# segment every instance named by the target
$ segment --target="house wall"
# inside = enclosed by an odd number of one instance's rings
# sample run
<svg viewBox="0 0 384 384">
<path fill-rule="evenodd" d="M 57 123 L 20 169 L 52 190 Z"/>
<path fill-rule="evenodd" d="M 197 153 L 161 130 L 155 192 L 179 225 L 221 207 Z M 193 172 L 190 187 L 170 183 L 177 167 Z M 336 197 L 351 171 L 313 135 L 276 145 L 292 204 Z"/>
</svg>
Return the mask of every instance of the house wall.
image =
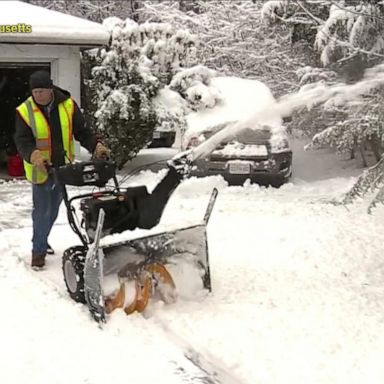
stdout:
<svg viewBox="0 0 384 384">
<path fill-rule="evenodd" d="M 52 79 L 55 85 L 68 90 L 80 106 L 80 56 L 79 47 L 46 45 L 24 44 L 0 44 L 0 62 L 47 62 L 51 63 L 51 69 Z"/>
</svg>

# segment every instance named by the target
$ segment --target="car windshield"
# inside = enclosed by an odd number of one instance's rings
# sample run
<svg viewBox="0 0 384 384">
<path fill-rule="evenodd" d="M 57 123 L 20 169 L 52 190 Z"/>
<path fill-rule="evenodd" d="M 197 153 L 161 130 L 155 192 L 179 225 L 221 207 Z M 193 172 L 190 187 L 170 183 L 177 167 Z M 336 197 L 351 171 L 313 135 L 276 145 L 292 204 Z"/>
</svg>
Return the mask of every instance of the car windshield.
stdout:
<svg viewBox="0 0 384 384">
<path fill-rule="evenodd" d="M 259 129 L 255 129 L 247 128 L 238 133 L 234 136 L 225 141 L 227 142 L 237 141 L 244 144 L 251 143 L 256 143 L 265 142 L 271 139 L 271 129 L 265 126 Z M 217 132 L 227 126 L 227 124 L 221 124 L 223 125 L 218 125 L 207 130 L 203 132 L 205 138 L 207 139 L 214 135 Z"/>
<path fill-rule="evenodd" d="M 236 140 L 242 143 L 253 142 L 264 141 L 268 141 L 271 137 L 271 131 L 268 127 L 264 127 L 261 129 L 255 129 L 247 128 L 239 133 L 235 136 L 235 140 Z"/>
</svg>

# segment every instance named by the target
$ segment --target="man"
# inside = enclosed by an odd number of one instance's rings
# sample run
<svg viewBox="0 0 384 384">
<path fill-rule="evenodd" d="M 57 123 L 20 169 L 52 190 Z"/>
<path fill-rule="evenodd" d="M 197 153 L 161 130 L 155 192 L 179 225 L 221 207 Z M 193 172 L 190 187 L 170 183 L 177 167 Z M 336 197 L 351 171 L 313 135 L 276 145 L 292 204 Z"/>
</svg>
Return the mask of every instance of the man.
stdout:
<svg viewBox="0 0 384 384">
<path fill-rule="evenodd" d="M 78 140 L 82 146 L 92 153 L 97 158 L 109 157 L 109 150 L 99 141 L 94 133 L 86 125 L 80 109 L 72 98 L 69 92 L 54 86 L 48 72 L 44 71 L 38 71 L 31 74 L 29 83 L 32 96 L 16 108 L 16 130 L 14 138 L 18 151 L 23 158 L 26 178 L 32 183 L 33 207 L 32 215 L 33 225 L 32 252 L 31 266 L 36 269 L 44 267 L 46 254 L 54 252 L 48 244 L 48 236 L 57 217 L 62 198 L 62 192 L 59 185 L 56 185 L 52 175 L 47 173 L 47 164 L 57 167 L 74 160 L 74 139 Z"/>
</svg>

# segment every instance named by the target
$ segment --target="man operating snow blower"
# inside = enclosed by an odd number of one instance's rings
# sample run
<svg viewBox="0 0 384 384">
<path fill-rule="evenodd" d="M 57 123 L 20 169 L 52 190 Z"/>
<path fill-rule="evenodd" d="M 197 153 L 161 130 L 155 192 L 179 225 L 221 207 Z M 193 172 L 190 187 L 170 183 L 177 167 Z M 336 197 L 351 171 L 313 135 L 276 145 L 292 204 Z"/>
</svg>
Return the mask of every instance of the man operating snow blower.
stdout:
<svg viewBox="0 0 384 384">
<path fill-rule="evenodd" d="M 32 214 L 33 226 L 32 251 L 31 267 L 36 268 L 41 268 L 45 266 L 45 258 L 47 253 L 54 253 L 48 242 L 48 236 L 57 217 L 60 205 L 63 198 L 60 186 L 55 183 L 52 175 L 48 175 L 46 164 L 58 167 L 72 161 L 74 157 L 74 139 L 78 140 L 82 146 L 92 153 L 97 158 L 102 158 L 109 155 L 109 151 L 97 138 L 93 131 L 86 126 L 82 113 L 68 91 L 59 88 L 54 86 L 48 72 L 44 71 L 36 71 L 30 77 L 30 88 L 32 95 L 16 108 L 16 130 L 14 139 L 19 153 L 23 156 L 25 174 L 28 181 L 32 182 L 33 208 Z"/>
</svg>

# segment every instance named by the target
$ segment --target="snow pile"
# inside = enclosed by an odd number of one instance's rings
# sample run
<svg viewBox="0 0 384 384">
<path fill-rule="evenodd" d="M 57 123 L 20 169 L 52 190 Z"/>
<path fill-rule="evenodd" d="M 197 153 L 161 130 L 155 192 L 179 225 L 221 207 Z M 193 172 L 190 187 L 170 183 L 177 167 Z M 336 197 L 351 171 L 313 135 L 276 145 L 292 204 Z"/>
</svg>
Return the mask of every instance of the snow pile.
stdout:
<svg viewBox="0 0 384 384">
<path fill-rule="evenodd" d="M 236 156 L 240 157 L 259 156 L 268 156 L 268 151 L 265 145 L 245 145 L 238 142 L 231 142 L 226 145 L 222 150 L 216 150 L 212 153 L 216 155 L 227 156 Z"/>
<path fill-rule="evenodd" d="M 243 79 L 235 77 L 216 77 L 211 80 L 211 85 L 217 89 L 220 95 L 220 99 L 214 107 L 190 113 L 187 117 L 188 125 L 188 130 L 183 139 L 183 146 L 186 147 L 192 137 L 198 137 L 200 133 L 208 129 L 214 129 L 215 127 L 224 126 L 224 129 L 217 129 L 215 134 L 194 149 L 194 155 L 196 158 L 205 156 L 213 151 L 220 143 L 229 139 L 247 128 L 257 130 L 264 129 L 267 125 L 271 130 L 273 143 L 277 148 L 282 140 L 287 139 L 287 135 L 283 126 L 281 117 L 278 111 L 271 113 L 268 112 L 276 109 L 276 102 L 269 88 L 262 82 L 255 80 Z M 227 153 L 233 151 L 238 149 L 230 148 L 226 148 Z"/>
<path fill-rule="evenodd" d="M 200 132 L 214 126 L 227 122 L 238 121 L 261 112 L 275 102 L 275 100 L 269 88 L 261 82 L 256 80 L 243 79 L 235 77 L 213 77 L 211 81 L 212 86 L 216 88 L 220 95 L 220 100 L 213 109 L 207 108 L 197 112 L 191 112 L 188 116 L 188 133 L 192 135 Z M 274 125 L 281 123 L 281 120 L 277 117 L 261 122 L 266 124 L 270 123 Z"/>
<path fill-rule="evenodd" d="M 188 103 L 189 107 L 193 110 L 198 111 L 202 110 L 206 108 L 211 108 L 215 106 L 219 99 L 220 95 L 212 84 L 212 79 L 216 76 L 216 72 L 202 65 L 198 65 L 191 68 L 183 69 L 174 76 L 170 84 L 170 88 L 180 93 Z"/>
</svg>

